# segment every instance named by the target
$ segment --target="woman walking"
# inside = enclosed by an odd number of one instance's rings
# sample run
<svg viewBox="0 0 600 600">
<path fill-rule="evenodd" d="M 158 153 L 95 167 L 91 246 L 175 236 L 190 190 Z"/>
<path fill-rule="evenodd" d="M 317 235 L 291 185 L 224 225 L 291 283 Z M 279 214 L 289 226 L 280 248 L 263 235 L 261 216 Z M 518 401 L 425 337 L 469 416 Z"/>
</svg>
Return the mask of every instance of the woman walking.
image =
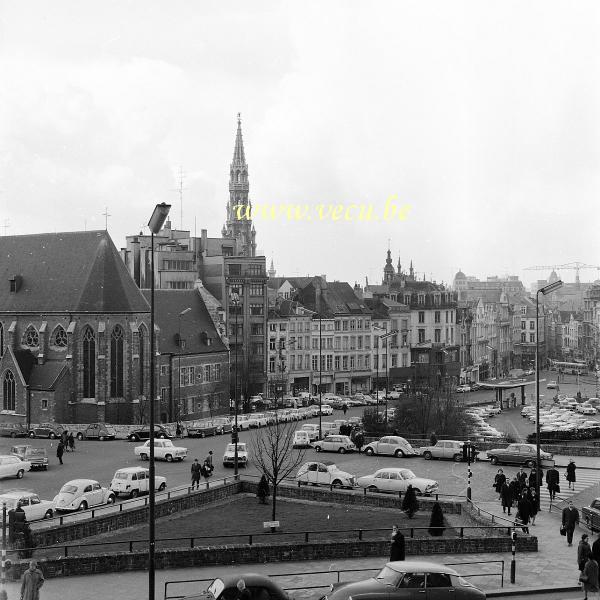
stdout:
<svg viewBox="0 0 600 600">
<path fill-rule="evenodd" d="M 390 561 L 396 561 L 405 560 L 405 540 L 404 536 L 400 531 L 396 525 L 394 525 L 392 530 L 390 556 Z"/>
<path fill-rule="evenodd" d="M 503 469 L 498 469 L 497 473 L 494 479 L 494 487 L 499 496 L 500 501 L 502 498 L 501 491 L 503 486 L 506 482 L 506 477 L 503 473 Z"/>
<path fill-rule="evenodd" d="M 513 502 L 513 496 L 511 488 L 507 485 L 506 480 L 502 485 L 500 493 L 501 500 L 503 509 L 503 513 L 506 513 L 506 509 L 508 508 L 508 515 L 511 515 L 511 509 Z"/>
<path fill-rule="evenodd" d="M 583 573 L 581 574 L 580 579 L 583 585 L 584 595 L 584 600 L 588 600 L 588 593 L 592 593 L 596 594 L 600 591 L 599 584 L 599 569 L 598 564 L 590 555 L 584 567 Z"/>
<path fill-rule="evenodd" d="M 530 520 L 531 512 L 531 505 L 527 497 L 526 492 L 523 492 L 522 496 L 518 503 L 518 511 L 517 518 L 520 519 L 523 532 L 529 534 L 528 524 Z"/>
<path fill-rule="evenodd" d="M 592 554 L 591 545 L 590 547 L 588 535 L 589 534 L 585 533 L 581 536 L 577 551 L 577 559 L 579 571 L 583 573 L 586 564 L 588 559 Z"/>
<path fill-rule="evenodd" d="M 569 483 L 569 489 L 575 490 L 576 474 L 576 465 L 573 459 L 570 459 L 566 469 L 566 478 Z"/>
<path fill-rule="evenodd" d="M 535 521 L 539 508 L 538 496 L 537 496 L 535 488 L 529 487 L 527 494 L 527 498 L 530 504 L 531 525 L 535 527 Z"/>
</svg>

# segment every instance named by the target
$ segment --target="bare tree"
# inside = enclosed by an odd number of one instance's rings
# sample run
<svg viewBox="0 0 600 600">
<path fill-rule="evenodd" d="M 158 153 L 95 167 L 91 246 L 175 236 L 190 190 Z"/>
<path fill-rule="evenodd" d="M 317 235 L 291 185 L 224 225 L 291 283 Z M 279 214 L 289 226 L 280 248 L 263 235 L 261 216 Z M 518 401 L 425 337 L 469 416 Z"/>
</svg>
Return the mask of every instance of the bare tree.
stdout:
<svg viewBox="0 0 600 600">
<path fill-rule="evenodd" d="M 294 471 L 304 460 L 304 450 L 296 451 L 293 447 L 294 432 L 296 426 L 294 422 L 281 422 L 276 418 L 275 423 L 271 423 L 261 430 L 253 433 L 251 437 L 251 446 L 254 458 L 260 470 L 266 477 L 272 487 L 272 520 L 276 520 L 276 507 L 277 489 L 280 483 Z"/>
</svg>

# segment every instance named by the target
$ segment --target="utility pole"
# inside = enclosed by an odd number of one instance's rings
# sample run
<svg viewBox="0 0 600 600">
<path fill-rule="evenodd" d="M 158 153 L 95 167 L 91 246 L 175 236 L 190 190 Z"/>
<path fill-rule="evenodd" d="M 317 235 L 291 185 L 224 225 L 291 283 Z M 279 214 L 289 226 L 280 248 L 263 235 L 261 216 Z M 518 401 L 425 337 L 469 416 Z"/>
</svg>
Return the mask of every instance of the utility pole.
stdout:
<svg viewBox="0 0 600 600">
<path fill-rule="evenodd" d="M 185 173 L 180 165 L 178 174 L 179 176 L 179 180 L 177 189 L 175 191 L 179 194 L 180 208 L 180 229 L 183 230 L 183 191 L 186 189 L 183 184 L 185 177 Z"/>
</svg>

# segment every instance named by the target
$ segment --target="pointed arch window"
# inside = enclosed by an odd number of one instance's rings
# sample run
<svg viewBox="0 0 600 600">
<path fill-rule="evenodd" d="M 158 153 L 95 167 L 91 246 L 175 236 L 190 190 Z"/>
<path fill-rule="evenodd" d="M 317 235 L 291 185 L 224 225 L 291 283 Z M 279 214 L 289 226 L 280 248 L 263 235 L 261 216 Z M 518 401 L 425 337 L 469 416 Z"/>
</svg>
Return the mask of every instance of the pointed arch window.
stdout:
<svg viewBox="0 0 600 600">
<path fill-rule="evenodd" d="M 0 357 L 2 357 L 4 353 L 4 327 L 2 323 L 0 321 Z"/>
<path fill-rule="evenodd" d="M 9 369 L 5 374 L 3 380 L 3 410 L 8 411 L 16 411 L 16 383 L 14 375 Z"/>
<path fill-rule="evenodd" d="M 110 395 L 114 398 L 123 396 L 123 390 L 124 368 L 123 362 L 124 352 L 124 336 L 122 326 L 116 325 L 111 334 L 111 368 L 110 375 L 111 379 L 110 383 L 111 389 Z"/>
<path fill-rule="evenodd" d="M 67 348 L 67 334 L 64 328 L 59 324 L 54 330 L 51 340 L 51 345 L 52 345 L 58 348 Z"/>
<path fill-rule="evenodd" d="M 83 334 L 83 398 L 95 398 L 95 344 L 96 342 L 94 333 L 90 327 L 86 327 Z"/>
<path fill-rule="evenodd" d="M 23 344 L 28 347 L 39 347 L 39 335 L 36 329 L 31 324 L 26 330 L 23 339 Z"/>
<path fill-rule="evenodd" d="M 142 395 L 144 394 L 145 384 L 144 376 L 145 360 L 145 352 L 146 334 L 145 327 L 141 326 L 139 329 L 139 394 Z"/>
</svg>

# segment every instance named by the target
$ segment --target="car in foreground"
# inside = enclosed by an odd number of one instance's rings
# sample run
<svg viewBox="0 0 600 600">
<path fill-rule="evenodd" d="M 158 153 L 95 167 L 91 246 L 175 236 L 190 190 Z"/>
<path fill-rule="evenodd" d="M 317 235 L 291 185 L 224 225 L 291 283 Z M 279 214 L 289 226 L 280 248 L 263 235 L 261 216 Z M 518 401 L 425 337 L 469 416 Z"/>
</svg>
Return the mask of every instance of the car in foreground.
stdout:
<svg viewBox="0 0 600 600">
<path fill-rule="evenodd" d="M 115 503 L 115 494 L 107 488 L 101 486 L 97 481 L 89 479 L 76 479 L 67 482 L 63 485 L 58 494 L 54 499 L 55 511 L 65 512 L 81 510 L 85 510 L 92 507 Z"/>
<path fill-rule="evenodd" d="M 30 445 L 18 445 L 11 447 L 10 453 L 18 457 L 22 460 L 27 461 L 31 464 L 31 470 L 40 469 L 47 470 L 48 466 L 48 461 L 47 450 L 44 448 L 34 447 Z"/>
<path fill-rule="evenodd" d="M 229 443 L 227 446 L 223 456 L 223 467 L 235 467 L 235 451 L 236 443 Z M 237 457 L 238 467 L 246 467 L 249 460 L 247 446 L 245 443 L 237 443 Z"/>
<path fill-rule="evenodd" d="M 372 492 L 378 492 L 405 493 L 410 484 L 418 495 L 430 495 L 438 492 L 439 486 L 437 481 L 427 478 L 417 477 L 411 470 L 402 468 L 392 468 L 382 468 L 370 475 L 359 477 L 357 481 L 358 486 Z"/>
<path fill-rule="evenodd" d="M 13 490 L 4 492 L 0 496 L 0 507 L 5 503 L 8 511 L 21 507 L 25 513 L 26 520 L 31 521 L 52 518 L 54 513 L 54 503 L 51 501 L 41 500 L 37 494 L 26 490 Z"/>
<path fill-rule="evenodd" d="M 465 442 L 454 440 L 440 440 L 434 445 L 421 448 L 421 454 L 426 460 L 437 459 L 449 459 L 458 462 L 463 461 L 463 449 Z"/>
<path fill-rule="evenodd" d="M 399 457 L 418 456 L 419 452 L 413 448 L 405 438 L 398 436 L 385 436 L 376 441 L 370 442 L 364 449 L 365 454 L 370 455 L 376 454 L 381 455 L 389 455 Z"/>
<path fill-rule="evenodd" d="M 163 439 L 154 439 L 154 458 L 157 460 L 164 460 L 168 462 L 179 461 L 183 461 L 187 455 L 187 448 L 178 446 L 175 446 L 171 440 Z M 144 460 L 149 460 L 150 454 L 150 439 L 143 444 L 143 445 L 134 447 L 134 454 Z"/>
<path fill-rule="evenodd" d="M 291 600 L 290 596 L 276 583 L 267 576 L 251 573 L 240 573 L 227 575 L 213 580 L 205 591 L 197 594 L 181 597 L 181 600 L 231 600 L 239 597 L 239 592 L 237 588 L 237 583 L 240 579 L 244 581 L 252 599 L 261 600 Z"/>
<path fill-rule="evenodd" d="M 129 433 L 128 438 L 129 441 L 139 441 L 148 440 L 150 437 L 150 431 L 149 427 L 141 427 Z M 168 431 L 161 425 L 156 424 L 154 427 L 154 437 L 162 439 L 170 439 L 170 435 Z"/>
<path fill-rule="evenodd" d="M 513 464 L 530 468 L 534 468 L 537 462 L 536 444 L 514 443 L 504 448 L 492 449 L 488 450 L 486 454 L 490 461 L 493 465 L 500 464 Z M 540 449 L 540 458 L 542 462 L 542 466 L 549 466 L 550 461 L 553 459 L 553 455 Z"/>
<path fill-rule="evenodd" d="M 0 455 L 0 478 L 15 477 L 18 479 L 22 479 L 26 471 L 31 470 L 31 464 L 28 460 L 23 460 L 17 456 L 11 454 L 9 455 Z"/>
<path fill-rule="evenodd" d="M 84 439 L 104 441 L 107 440 L 116 440 L 116 431 L 111 425 L 102 423 L 94 423 L 89 425 L 83 432 L 78 432 L 76 436 L 80 441 Z"/>
<path fill-rule="evenodd" d="M 343 453 L 355 451 L 356 447 L 348 436 L 338 435 L 329 435 L 314 443 L 314 447 L 317 452 L 325 451 L 336 452 L 343 454 Z"/>
<path fill-rule="evenodd" d="M 397 600 L 413 600 L 419 598 L 435 600 L 450 598 L 457 600 L 485 600 L 486 594 L 462 577 L 453 568 L 440 564 L 427 561 L 406 560 L 387 563 L 376 576 L 368 579 L 349 583 L 335 583 L 331 585 L 331 591 L 321 598 L 321 600 L 344 600 L 359 599 L 372 600 L 376 599 Z"/>
<path fill-rule="evenodd" d="M 457 386 L 456 391 L 458 393 L 465 393 L 473 391 L 470 385 L 459 385 L 461 386 Z"/>
<path fill-rule="evenodd" d="M 558 385 L 556 381 L 549 381 L 546 387 L 548 389 L 557 389 Z"/>
<path fill-rule="evenodd" d="M 20 437 L 28 437 L 28 431 L 26 427 L 21 423 L 4 423 L 0 425 L 0 436 L 15 438 Z"/>
<path fill-rule="evenodd" d="M 116 497 L 123 495 L 134 498 L 141 494 L 149 493 L 150 487 L 150 478 L 148 469 L 141 467 L 127 467 L 116 470 L 110 485 L 110 490 L 114 493 Z M 155 483 L 154 487 L 156 491 L 163 491 L 166 487 L 166 477 L 155 475 L 154 479 Z"/>
<path fill-rule="evenodd" d="M 582 520 L 586 527 L 593 533 L 600 532 L 600 498 L 594 498 L 588 506 L 583 506 L 581 510 L 582 514 Z"/>
<path fill-rule="evenodd" d="M 303 464 L 297 472 L 296 479 L 299 485 L 324 485 L 339 488 L 353 488 L 357 485 L 355 476 L 338 468 L 336 464 L 330 461 L 310 461 Z"/>
<path fill-rule="evenodd" d="M 63 426 L 59 424 L 55 423 L 41 423 L 41 424 L 32 426 L 27 433 L 30 438 L 44 438 L 53 439 L 61 437 L 64 430 Z"/>
</svg>

